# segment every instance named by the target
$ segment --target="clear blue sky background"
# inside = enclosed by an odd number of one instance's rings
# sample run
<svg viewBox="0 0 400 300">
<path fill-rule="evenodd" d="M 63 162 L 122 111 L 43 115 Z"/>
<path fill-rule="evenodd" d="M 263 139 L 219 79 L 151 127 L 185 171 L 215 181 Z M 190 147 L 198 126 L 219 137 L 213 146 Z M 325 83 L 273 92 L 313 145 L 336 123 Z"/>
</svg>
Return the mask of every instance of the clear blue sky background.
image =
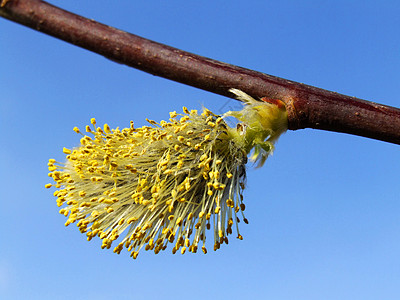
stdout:
<svg viewBox="0 0 400 300">
<path fill-rule="evenodd" d="M 0 299 L 328 299 L 400 299 L 400 146 L 359 137 L 310 129 L 286 133 L 278 142 L 276 151 L 261 170 L 249 168 L 247 189 L 245 195 L 249 225 L 241 224 L 242 242 L 233 238 L 217 252 L 172 255 L 169 249 L 159 254 L 143 251 L 135 262 L 124 252 L 120 255 L 101 249 L 98 241 L 87 242 L 75 226 L 64 228 L 65 218 L 59 214 L 52 192 L 43 187 L 49 181 L 46 163 L 49 158 L 63 159 L 62 148 L 76 146 L 80 138 L 71 130 L 75 126 L 83 128 L 93 116 L 102 124 L 125 127 L 133 119 L 137 126 L 144 124 L 145 117 L 157 120 L 166 119 L 169 111 L 181 109 L 182 105 L 198 109 L 203 105 L 219 113 L 230 107 L 237 108 L 237 103 L 226 98 L 160 78 L 117 64 L 97 55 L 0 18 L 0 164 L 1 189 L 0 212 Z M 51 1 L 56 5 L 121 29 L 204 56 L 334 91 L 394 106 L 400 107 L 400 1 L 93 1 Z"/>
</svg>

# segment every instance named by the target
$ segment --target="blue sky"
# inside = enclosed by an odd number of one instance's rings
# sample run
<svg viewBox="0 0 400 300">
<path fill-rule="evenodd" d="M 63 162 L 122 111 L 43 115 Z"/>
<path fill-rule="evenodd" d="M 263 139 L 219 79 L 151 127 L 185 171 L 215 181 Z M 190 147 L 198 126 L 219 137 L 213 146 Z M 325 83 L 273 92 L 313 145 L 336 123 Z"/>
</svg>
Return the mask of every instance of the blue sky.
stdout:
<svg viewBox="0 0 400 300">
<path fill-rule="evenodd" d="M 169 111 L 180 110 L 182 105 L 198 110 L 202 104 L 218 113 L 239 106 L 235 101 L 138 71 L 115 63 L 97 55 L 0 18 L 0 131 L 3 142 L 0 148 L 1 177 L 0 242 L 0 298 L 5 299 L 123 299 L 209 299 L 400 299 L 400 146 L 354 136 L 308 129 L 288 132 L 279 140 L 274 154 L 262 169 L 249 168 L 247 189 L 245 195 L 247 225 L 241 224 L 242 241 L 231 238 L 229 245 L 208 254 L 172 255 L 169 249 L 158 255 L 143 251 L 135 262 L 124 252 L 120 255 L 101 249 L 98 241 L 86 242 L 75 226 L 64 227 L 65 218 L 59 214 L 52 192 L 43 187 L 49 181 L 46 163 L 49 158 L 63 159 L 62 148 L 76 146 L 80 139 L 72 129 L 75 125 L 82 128 L 94 117 L 103 125 L 127 127 L 132 119 L 138 127 L 146 117 L 156 120 L 167 119 Z M 120 1 L 51 1 L 66 9 L 107 24 L 175 47 L 226 62 L 383 104 L 400 107 L 398 88 L 400 80 L 400 5 L 397 1 Z"/>
</svg>

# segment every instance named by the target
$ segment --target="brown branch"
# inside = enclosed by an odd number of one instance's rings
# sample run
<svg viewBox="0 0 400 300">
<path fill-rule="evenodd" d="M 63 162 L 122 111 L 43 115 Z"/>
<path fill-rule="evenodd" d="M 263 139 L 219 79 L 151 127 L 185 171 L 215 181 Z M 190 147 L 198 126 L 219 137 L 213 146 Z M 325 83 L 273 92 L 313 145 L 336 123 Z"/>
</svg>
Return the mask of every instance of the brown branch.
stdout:
<svg viewBox="0 0 400 300">
<path fill-rule="evenodd" d="M 311 128 L 348 133 L 394 143 L 400 145 L 400 109 L 374 103 L 291 81 L 217 61 L 190 53 L 142 38 L 68 12 L 53 6 L 43 1 L 35 0 L 2 0 L 0 10 L 0 16 L 97 53 L 117 62 L 122 63 L 149 73 L 229 97 L 234 97 L 227 91 L 232 87 L 237 88 L 255 97 L 264 97 L 283 100 L 287 105 L 289 121 L 289 129 L 294 130 L 305 128 Z"/>
</svg>

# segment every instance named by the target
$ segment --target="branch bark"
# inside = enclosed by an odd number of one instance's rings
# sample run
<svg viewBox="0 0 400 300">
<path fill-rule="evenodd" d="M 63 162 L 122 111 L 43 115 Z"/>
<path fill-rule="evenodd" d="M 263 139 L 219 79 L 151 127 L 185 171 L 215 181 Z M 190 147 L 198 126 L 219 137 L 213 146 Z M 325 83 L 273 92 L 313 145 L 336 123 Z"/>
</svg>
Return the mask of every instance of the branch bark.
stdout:
<svg viewBox="0 0 400 300">
<path fill-rule="evenodd" d="M 311 128 L 353 134 L 397 144 L 400 144 L 400 109 L 367 101 L 269 75 L 255 71 L 224 63 L 187 52 L 131 34 L 66 11 L 39 0 L 2 0 L 0 6 L 0 16 L 99 54 L 117 62 L 139 69 L 148 73 L 229 97 L 235 97 L 228 90 L 232 88 L 237 88 L 256 98 L 266 97 L 272 99 L 279 99 L 285 102 L 288 112 L 289 129 L 294 130 L 306 128 Z"/>
</svg>

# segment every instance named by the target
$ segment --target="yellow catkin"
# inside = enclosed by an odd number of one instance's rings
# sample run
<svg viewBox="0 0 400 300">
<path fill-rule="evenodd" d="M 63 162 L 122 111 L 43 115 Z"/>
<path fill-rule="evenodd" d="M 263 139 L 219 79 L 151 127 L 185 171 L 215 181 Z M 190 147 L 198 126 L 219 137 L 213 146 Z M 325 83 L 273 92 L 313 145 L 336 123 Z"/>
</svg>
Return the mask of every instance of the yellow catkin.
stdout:
<svg viewBox="0 0 400 300">
<path fill-rule="evenodd" d="M 82 233 L 86 233 L 88 241 L 98 237 L 103 241 L 101 248 L 110 249 L 114 241 L 118 244 L 112 250 L 118 254 L 125 248 L 131 253 L 131 257 L 136 259 L 141 248 L 157 253 L 167 248 L 168 243 L 176 243 L 171 252 L 196 252 L 202 242 L 202 252 L 207 253 L 204 243 L 207 230 L 214 232 L 214 249 L 217 250 L 223 242 L 227 243 L 227 236 L 233 233 L 233 225 L 239 221 L 239 210 L 245 224 L 249 221 L 244 216 L 243 192 L 245 180 L 245 167 L 247 156 L 254 146 L 256 152 L 252 157 L 262 163 L 272 148 L 272 142 L 266 138 L 278 135 L 272 129 L 264 126 L 266 115 L 281 120 L 284 110 L 281 114 L 263 102 L 253 102 L 238 92 L 234 92 L 240 97 L 244 97 L 247 104 L 242 112 L 230 112 L 225 115 L 233 116 L 245 124 L 231 129 L 223 118 L 206 109 L 200 114 L 195 110 L 190 111 L 184 106 L 183 113 L 171 112 L 169 122 L 165 121 L 157 122 L 147 119 L 150 126 L 135 128 L 132 121 L 128 128 L 119 128 L 111 129 L 106 123 L 101 127 L 96 127 L 97 122 L 93 117 L 90 121 L 91 125 L 85 128 L 89 136 L 82 136 L 80 145 L 72 149 L 62 148 L 67 158 L 65 163 L 58 163 L 54 158 L 48 161 L 49 175 L 55 182 L 46 184 L 46 188 L 56 187 L 57 205 L 63 206 L 59 212 L 68 218 L 65 225 L 76 223 Z M 252 123 L 252 131 L 244 132 L 243 128 Z M 242 238 L 236 225 L 238 239 Z M 74 126 L 74 132 L 81 133 L 78 128 Z M 257 127 L 258 123 L 262 124 L 262 128 Z"/>
</svg>

